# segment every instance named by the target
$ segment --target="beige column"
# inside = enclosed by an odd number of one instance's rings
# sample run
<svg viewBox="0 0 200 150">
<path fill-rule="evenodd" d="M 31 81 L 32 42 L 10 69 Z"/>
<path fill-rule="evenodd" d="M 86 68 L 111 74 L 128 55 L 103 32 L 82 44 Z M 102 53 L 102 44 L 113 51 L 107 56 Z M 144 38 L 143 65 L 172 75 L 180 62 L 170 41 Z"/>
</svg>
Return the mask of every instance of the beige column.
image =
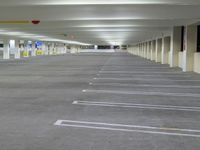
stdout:
<svg viewBox="0 0 200 150">
<path fill-rule="evenodd" d="M 156 42 L 156 55 L 155 53 L 156 57 L 155 60 L 156 58 L 156 62 L 161 62 L 161 57 L 162 43 L 162 39 L 157 39 Z"/>
<path fill-rule="evenodd" d="M 144 43 L 142 43 L 141 46 L 141 57 L 143 57 L 144 53 Z"/>
<path fill-rule="evenodd" d="M 155 56 L 156 46 L 156 41 L 154 40 L 152 41 L 151 42 L 151 46 L 152 44 L 151 49 L 151 60 L 154 61 L 155 60 Z"/>
<path fill-rule="evenodd" d="M 170 46 L 170 51 L 169 58 L 170 56 L 169 61 L 170 67 L 177 67 L 179 62 L 179 52 L 181 49 L 181 33 L 182 27 L 174 27 L 172 32 Z"/>
<path fill-rule="evenodd" d="M 17 38 L 15 41 L 15 54 L 14 55 L 15 59 L 20 59 L 21 56 L 20 51 L 20 47 L 19 46 L 20 42 Z"/>
<path fill-rule="evenodd" d="M 143 43 L 141 43 L 141 49 L 140 56 L 143 57 Z"/>
<path fill-rule="evenodd" d="M 138 50 L 137 54 L 139 57 L 140 49 L 140 44 L 138 44 Z"/>
<path fill-rule="evenodd" d="M 151 42 L 149 40 L 147 50 L 147 59 L 149 59 L 150 61 L 151 57 Z"/>
<path fill-rule="evenodd" d="M 170 47 L 170 37 L 163 37 L 162 40 L 162 48 L 161 59 L 161 63 L 164 64 L 168 64 L 169 57 Z"/>
<path fill-rule="evenodd" d="M 183 71 L 193 71 L 194 69 L 194 55 L 196 51 L 197 45 L 197 26 L 195 25 L 190 25 L 186 27 L 186 38 L 185 49 L 183 53 Z"/>
<path fill-rule="evenodd" d="M 9 41 L 8 39 L 4 39 L 3 42 L 4 47 L 3 50 L 3 59 L 10 59 L 10 54 Z"/>
</svg>

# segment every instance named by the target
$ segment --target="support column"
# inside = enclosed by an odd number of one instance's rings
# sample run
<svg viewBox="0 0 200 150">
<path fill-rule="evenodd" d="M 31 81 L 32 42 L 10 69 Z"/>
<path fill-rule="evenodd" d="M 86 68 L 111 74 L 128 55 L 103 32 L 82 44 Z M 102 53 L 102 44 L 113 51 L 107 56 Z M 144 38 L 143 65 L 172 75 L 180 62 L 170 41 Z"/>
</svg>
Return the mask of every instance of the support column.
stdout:
<svg viewBox="0 0 200 150">
<path fill-rule="evenodd" d="M 146 54 L 146 45 L 147 44 L 143 43 L 143 58 L 145 58 Z"/>
<path fill-rule="evenodd" d="M 179 52 L 181 49 L 181 35 L 182 27 L 174 27 L 172 33 L 171 37 L 170 50 L 170 55 L 169 53 L 170 59 L 169 57 L 170 63 L 169 61 L 170 67 L 177 67 L 179 62 Z"/>
<path fill-rule="evenodd" d="M 50 55 L 53 55 L 54 53 L 54 43 L 51 43 L 50 46 Z"/>
<path fill-rule="evenodd" d="M 21 56 L 19 44 L 20 44 L 20 41 L 19 40 L 15 40 L 15 53 L 14 58 L 16 59 L 20 59 Z"/>
<path fill-rule="evenodd" d="M 144 50 L 144 58 L 147 58 L 148 45 L 146 41 L 144 44 L 145 49 Z"/>
<path fill-rule="evenodd" d="M 24 48 L 23 57 L 27 57 L 27 58 L 31 56 L 29 54 L 28 41 L 24 41 Z"/>
<path fill-rule="evenodd" d="M 47 55 L 49 54 L 48 43 L 45 42 L 44 45 L 44 54 Z"/>
<path fill-rule="evenodd" d="M 150 60 L 151 58 L 151 42 L 147 42 L 147 59 Z"/>
<path fill-rule="evenodd" d="M 3 45 L 4 43 L 3 54 L 3 59 L 10 59 L 10 51 L 9 44 L 9 40 L 6 39 L 2 42 L 4 42 Z"/>
<path fill-rule="evenodd" d="M 151 46 L 152 44 L 151 49 L 151 60 L 154 61 L 155 59 L 155 53 L 156 45 L 156 41 L 154 40 L 152 41 L 151 42 Z"/>
<path fill-rule="evenodd" d="M 141 57 L 145 56 L 144 55 L 144 43 L 142 43 L 141 46 Z"/>
<path fill-rule="evenodd" d="M 140 44 L 138 44 L 137 47 L 137 55 L 139 55 L 140 48 Z"/>
<path fill-rule="evenodd" d="M 161 62 L 163 64 L 168 64 L 169 57 L 170 45 L 170 37 L 163 37 L 162 40 L 162 47 Z"/>
<path fill-rule="evenodd" d="M 140 55 L 138 56 L 142 57 L 143 53 L 143 44 L 141 42 L 140 47 Z"/>
<path fill-rule="evenodd" d="M 195 25 L 191 25 L 186 27 L 186 40 L 185 49 L 183 55 L 183 71 L 193 71 L 194 69 L 194 53 L 196 52 L 197 40 L 197 26 Z"/>
<path fill-rule="evenodd" d="M 37 51 L 35 43 L 35 41 L 32 41 L 31 56 L 36 56 L 36 51 Z"/>
<path fill-rule="evenodd" d="M 156 62 L 161 62 L 161 57 L 162 43 L 162 39 L 157 39 L 156 42 L 156 55 L 155 53 L 156 57 L 155 60 L 156 58 Z"/>
</svg>

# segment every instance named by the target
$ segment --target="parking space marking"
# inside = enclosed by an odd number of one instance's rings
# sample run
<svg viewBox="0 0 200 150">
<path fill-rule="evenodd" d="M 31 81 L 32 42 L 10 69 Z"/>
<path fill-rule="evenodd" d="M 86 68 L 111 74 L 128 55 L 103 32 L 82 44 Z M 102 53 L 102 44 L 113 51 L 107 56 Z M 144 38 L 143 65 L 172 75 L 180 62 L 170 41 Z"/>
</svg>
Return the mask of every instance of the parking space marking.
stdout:
<svg viewBox="0 0 200 150">
<path fill-rule="evenodd" d="M 111 76 L 116 75 L 120 77 L 124 77 L 122 76 L 127 77 L 133 77 L 133 78 L 138 76 L 141 77 L 163 77 L 168 78 L 166 77 L 173 78 L 180 78 L 178 77 L 185 78 L 191 78 L 191 76 L 190 75 L 186 75 L 176 74 L 178 75 L 175 74 L 171 75 L 165 74 L 159 75 L 161 74 L 126 74 L 120 73 L 122 74 L 118 73 L 117 74 L 115 73 L 100 73 L 102 74 L 97 74 L 97 76 L 107 76 L 111 75 L 109 76 L 113 75 Z"/>
<path fill-rule="evenodd" d="M 118 94 L 133 95 L 139 95 L 154 96 L 167 96 L 182 97 L 195 97 L 199 98 L 200 96 L 200 94 L 188 93 L 174 93 L 158 92 L 151 92 L 135 91 L 124 91 L 108 90 L 94 90 L 87 89 L 83 90 L 83 92 L 92 93 L 102 93 L 106 94 L 104 93 L 113 94 Z"/>
<path fill-rule="evenodd" d="M 183 80 L 171 79 L 167 79 L 153 78 L 146 79 L 144 78 L 126 78 L 122 77 L 124 78 L 92 78 L 95 80 L 109 80 L 124 81 L 130 81 L 134 80 L 141 81 L 167 81 L 168 83 L 168 81 L 183 82 L 200 82 L 200 80 Z"/>
<path fill-rule="evenodd" d="M 190 137 L 196 138 L 200 138 L 200 130 L 187 129 L 175 128 L 162 127 L 144 126 L 135 125 L 119 124 L 108 123 L 96 122 L 80 121 L 70 120 L 58 120 L 53 124 L 56 126 L 70 127 L 77 128 L 83 128 L 101 130 L 119 131 L 128 132 L 132 132 L 148 134 L 156 134 L 173 136 Z"/>
<path fill-rule="evenodd" d="M 200 107 L 193 107 L 183 106 L 161 105 L 142 104 L 126 103 L 121 103 L 107 102 L 103 102 L 87 101 L 73 101 L 72 105 L 73 104 L 76 105 L 93 106 L 111 107 L 117 107 L 130 108 L 147 109 L 165 110 L 181 111 L 185 111 L 200 112 Z"/>
<path fill-rule="evenodd" d="M 178 88 L 182 89 L 183 87 L 183 89 L 192 88 L 198 88 L 196 89 L 200 88 L 200 86 L 197 86 L 193 85 L 195 86 L 189 85 L 163 85 L 147 84 L 134 84 L 118 83 L 99 83 L 95 82 L 97 83 L 92 83 L 89 85 L 99 86 L 97 85 L 102 86 L 115 86 L 130 87 L 142 87 L 157 88 Z"/>
<path fill-rule="evenodd" d="M 184 76 L 184 72 L 180 72 L 182 71 L 178 72 L 152 72 L 146 71 L 148 72 L 142 71 L 100 71 L 100 73 L 118 73 L 133 74 L 183 74 Z"/>
</svg>

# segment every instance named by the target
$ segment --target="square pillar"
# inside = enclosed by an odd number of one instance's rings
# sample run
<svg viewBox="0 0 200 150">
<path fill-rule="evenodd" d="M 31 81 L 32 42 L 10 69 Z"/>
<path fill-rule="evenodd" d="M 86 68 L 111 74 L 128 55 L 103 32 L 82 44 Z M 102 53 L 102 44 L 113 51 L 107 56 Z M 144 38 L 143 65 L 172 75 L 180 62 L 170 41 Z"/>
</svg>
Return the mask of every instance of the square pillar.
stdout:
<svg viewBox="0 0 200 150">
<path fill-rule="evenodd" d="M 151 42 L 151 60 L 154 61 L 155 59 L 155 55 L 156 45 L 156 41 L 154 40 L 152 41 Z"/>
<path fill-rule="evenodd" d="M 150 61 L 151 57 L 151 42 L 147 42 L 147 59 L 149 59 Z"/>
<path fill-rule="evenodd" d="M 4 46 L 3 51 L 3 59 L 10 59 L 10 51 L 9 44 L 9 40 L 5 39 L 3 41 Z"/>
<path fill-rule="evenodd" d="M 44 54 L 47 55 L 49 54 L 49 50 L 48 43 L 45 42 L 44 45 L 43 49 L 44 47 Z"/>
<path fill-rule="evenodd" d="M 181 38 L 182 28 L 181 26 L 179 27 L 174 27 L 172 31 L 170 46 L 170 51 L 169 58 L 170 56 L 169 61 L 170 67 L 177 67 L 179 64 L 179 53 L 181 49 Z"/>
<path fill-rule="evenodd" d="M 144 53 L 143 57 L 146 58 L 146 43 L 144 43 Z"/>
<path fill-rule="evenodd" d="M 36 45 L 34 40 L 32 43 L 31 54 L 31 56 L 36 56 L 36 52 L 37 50 Z"/>
<path fill-rule="evenodd" d="M 137 55 L 139 55 L 140 49 L 140 44 L 138 44 L 137 51 Z"/>
<path fill-rule="evenodd" d="M 19 40 L 15 40 L 15 51 L 14 58 L 16 59 L 20 59 L 21 56 L 19 44 L 20 44 L 20 41 Z"/>
<path fill-rule="evenodd" d="M 143 57 L 144 53 L 144 44 L 142 42 L 141 47 L 141 57 Z"/>
<path fill-rule="evenodd" d="M 195 25 L 190 25 L 186 27 L 186 38 L 185 49 L 183 53 L 183 70 L 184 72 L 189 71 L 193 71 L 194 69 L 194 55 L 196 51 L 197 47 L 197 26 Z"/>
<path fill-rule="evenodd" d="M 156 42 L 156 55 L 155 53 L 156 59 L 155 57 L 156 62 L 161 62 L 161 57 L 162 43 L 162 39 L 157 39 Z"/>
<path fill-rule="evenodd" d="M 163 37 L 162 40 L 162 48 L 161 59 L 161 63 L 164 64 L 168 64 L 169 55 L 170 49 L 170 37 Z"/>
</svg>

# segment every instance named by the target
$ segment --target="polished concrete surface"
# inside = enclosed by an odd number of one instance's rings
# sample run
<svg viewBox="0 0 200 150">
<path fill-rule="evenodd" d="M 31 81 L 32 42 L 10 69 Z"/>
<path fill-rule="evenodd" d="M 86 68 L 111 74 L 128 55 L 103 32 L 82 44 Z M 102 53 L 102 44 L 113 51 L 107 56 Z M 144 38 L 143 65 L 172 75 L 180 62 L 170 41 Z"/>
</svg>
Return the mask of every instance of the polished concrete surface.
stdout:
<svg viewBox="0 0 200 150">
<path fill-rule="evenodd" d="M 130 55 L 124 52 L 117 53 L 94 53 L 71 54 L 60 56 L 50 56 L 24 59 L 20 60 L 0 60 L 0 149 L 3 150 L 134 150 L 199 150 L 200 142 L 200 75 L 193 73 L 183 73 L 179 68 L 170 68 L 166 65 L 161 65 L 139 57 Z M 60 120 L 64 120 L 59 124 L 55 123 Z"/>
</svg>

